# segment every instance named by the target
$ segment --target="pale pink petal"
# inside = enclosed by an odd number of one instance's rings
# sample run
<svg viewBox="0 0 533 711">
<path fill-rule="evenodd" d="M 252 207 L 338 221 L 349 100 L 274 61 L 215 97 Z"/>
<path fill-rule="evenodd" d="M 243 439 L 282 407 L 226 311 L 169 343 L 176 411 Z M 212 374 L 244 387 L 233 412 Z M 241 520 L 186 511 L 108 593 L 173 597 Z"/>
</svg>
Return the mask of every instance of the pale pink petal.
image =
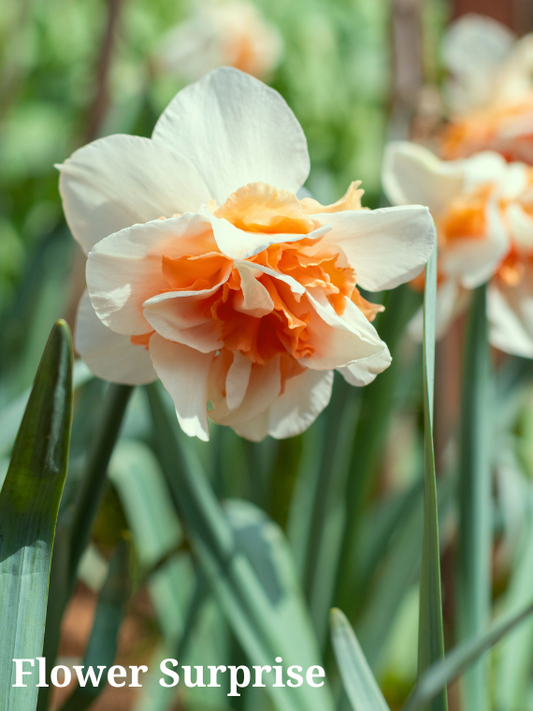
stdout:
<svg viewBox="0 0 533 711">
<path fill-rule="evenodd" d="M 227 407 L 231 410 L 237 409 L 242 403 L 247 391 L 250 379 L 252 363 L 251 360 L 245 357 L 237 351 L 234 354 L 234 360 L 228 371 L 226 382 L 226 399 Z"/>
<path fill-rule="evenodd" d="M 91 371 L 97 376 L 103 379 L 118 383 L 133 385 L 139 385 L 151 382 L 157 378 L 147 349 L 142 345 L 133 345 L 128 336 L 116 334 L 104 325 L 96 315 L 86 290 L 79 304 L 75 332 L 75 345 L 76 349 Z"/>
<path fill-rule="evenodd" d="M 338 370 L 350 385 L 359 387 L 367 385 L 373 381 L 378 374 L 382 372 L 390 366 L 392 359 L 388 347 L 384 346 L 383 350 L 379 353 L 373 356 L 359 360 L 343 368 L 338 368 Z"/>
<path fill-rule="evenodd" d="M 295 192 L 303 185 L 309 172 L 309 158 L 305 136 L 296 118 L 284 100 L 278 93 L 252 77 L 235 69 L 224 67 L 211 73 L 198 82 L 180 91 L 161 116 L 153 132 L 153 139 L 188 157 L 201 174 L 213 198 L 222 205 L 231 193 L 252 182 L 263 182 Z"/>
<path fill-rule="evenodd" d="M 144 316 L 153 329 L 164 338 L 173 341 L 195 348 L 201 352 L 208 353 L 216 350 L 222 346 L 221 335 L 221 325 L 205 314 L 206 310 L 205 299 L 214 293 L 221 285 L 217 284 L 214 288 L 197 292 L 168 292 L 154 297 L 144 302 Z"/>
<path fill-rule="evenodd" d="M 208 441 L 209 435 L 207 412 L 207 386 L 209 371 L 213 360 L 214 354 L 203 354 L 186 346 L 166 340 L 155 333 L 150 340 L 150 355 L 157 375 L 173 399 L 181 429 L 189 436 L 196 436 L 204 441 Z"/>
<path fill-rule="evenodd" d="M 284 393 L 279 396 L 270 408 L 258 417 L 239 424 L 235 428 L 238 434 L 253 441 L 259 441 L 268 435 L 278 439 L 282 439 L 295 436 L 306 430 L 330 402 L 333 380 L 333 371 L 321 372 L 307 369 L 302 373 L 289 379 L 286 383 Z"/>
<path fill-rule="evenodd" d="M 209 415 L 215 422 L 233 427 L 237 424 L 257 417 L 271 406 L 278 396 L 281 389 L 281 378 L 279 356 L 264 365 L 253 367 L 250 372 L 247 390 L 241 404 L 237 407 L 230 410 L 226 401 L 216 405 Z M 216 398 L 209 398 L 213 401 Z"/>
<path fill-rule="evenodd" d="M 89 253 L 86 272 L 88 288 L 93 305 L 100 319 L 115 332 L 127 334 L 142 334 L 150 329 L 144 315 L 144 302 L 169 286 L 162 272 L 162 253 L 171 256 L 181 256 L 184 250 L 188 250 L 190 242 L 195 239 L 200 247 L 212 239 L 210 227 L 203 218 L 187 212 L 181 217 L 164 220 L 156 220 L 143 225 L 134 225 L 110 236 L 98 243 Z"/>
<path fill-rule="evenodd" d="M 100 139 L 76 151 L 64 164 L 57 166 L 60 171 L 60 191 L 67 221 L 72 232 L 86 253 L 100 240 L 131 225 L 198 209 L 202 203 L 209 201 L 210 195 L 204 182 L 191 162 L 168 147 L 146 138 L 124 135 L 115 135 Z"/>
<path fill-rule="evenodd" d="M 332 227 L 332 231 L 322 238 L 321 243 L 335 245 L 341 248 L 357 275 L 357 282 L 364 288 L 371 291 L 377 291 L 393 288 L 414 278 L 422 270 L 435 246 L 436 240 L 436 228 L 427 208 L 415 205 L 372 210 L 357 210 L 313 216 L 317 219 L 328 222 Z"/>
</svg>

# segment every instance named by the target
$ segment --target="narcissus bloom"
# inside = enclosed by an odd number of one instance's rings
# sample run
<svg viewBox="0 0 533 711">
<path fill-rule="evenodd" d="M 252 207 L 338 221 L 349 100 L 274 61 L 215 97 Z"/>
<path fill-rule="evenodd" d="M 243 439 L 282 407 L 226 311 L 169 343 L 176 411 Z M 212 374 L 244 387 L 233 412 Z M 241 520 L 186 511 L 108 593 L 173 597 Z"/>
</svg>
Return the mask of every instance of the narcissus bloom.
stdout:
<svg viewBox="0 0 533 711">
<path fill-rule="evenodd" d="M 96 375 L 115 382 L 142 384 L 159 377 L 172 397 L 184 432 L 208 439 L 208 417 L 255 441 L 269 435 L 279 438 L 295 435 L 309 426 L 329 401 L 335 368 L 353 385 L 365 385 L 390 364 L 390 353 L 370 322 L 380 308 L 364 300 L 357 287 L 376 291 L 391 288 L 418 275 L 435 244 L 435 228 L 426 207 L 410 206 L 371 211 L 361 208 L 359 184 L 352 184 L 343 198 L 329 207 L 296 195 L 310 171 L 307 144 L 300 126 L 281 96 L 252 77 L 233 69 L 221 68 L 178 94 L 161 116 L 150 139 L 118 135 L 98 140 L 79 150 L 61 166 L 60 189 L 70 229 L 87 254 L 87 292 L 80 305 L 75 338 L 78 351 Z"/>
<path fill-rule="evenodd" d="M 486 149 L 498 151 L 510 161 L 522 161 L 533 164 L 533 35 L 526 36 L 519 40 L 509 29 L 492 19 L 472 14 L 463 17 L 453 23 L 444 41 L 444 61 L 451 74 L 447 87 L 447 97 L 452 113 L 452 121 L 443 134 L 443 152 L 445 157 L 450 159 L 468 156 Z"/>
<path fill-rule="evenodd" d="M 405 142 L 395 142 L 387 147 L 383 171 L 384 188 L 391 202 L 398 204 L 415 201 L 428 205 L 437 225 L 439 251 L 438 276 L 437 333 L 442 335 L 453 317 L 465 304 L 468 291 L 488 281 L 488 310 L 491 343 L 502 351 L 533 358 L 533 168 L 521 163 L 508 163 L 497 153 L 485 152 L 468 159 L 449 162 L 441 161 L 425 148 Z M 418 316 L 411 327 L 420 333 L 421 320 Z"/>
<path fill-rule="evenodd" d="M 265 78 L 275 69 L 281 59 L 283 47 L 282 37 L 277 28 L 263 17 L 256 6 L 247 0 L 205 0 L 198 4 L 191 17 L 173 28 L 163 37 L 158 54 L 158 60 L 163 69 L 177 74 L 187 82 L 196 81 L 209 72 L 223 65 L 231 66 L 246 72 L 258 78 Z"/>
</svg>

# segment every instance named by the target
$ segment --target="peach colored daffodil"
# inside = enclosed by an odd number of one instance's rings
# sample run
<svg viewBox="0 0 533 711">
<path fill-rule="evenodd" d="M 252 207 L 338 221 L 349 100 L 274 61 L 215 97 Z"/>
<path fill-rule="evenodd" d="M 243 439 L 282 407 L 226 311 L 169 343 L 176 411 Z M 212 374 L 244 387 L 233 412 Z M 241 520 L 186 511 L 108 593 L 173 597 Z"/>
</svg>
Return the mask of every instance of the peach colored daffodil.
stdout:
<svg viewBox="0 0 533 711">
<path fill-rule="evenodd" d="M 511 31 L 491 18 L 470 14 L 462 17 L 453 23 L 444 39 L 443 48 L 444 62 L 451 75 L 446 87 L 447 100 L 451 111 L 451 122 L 443 134 L 442 147 L 444 157 L 451 159 L 466 157 L 483 150 L 493 150 L 502 154 L 510 161 L 521 161 L 533 164 L 533 35 L 528 35 L 518 40 Z"/>
<path fill-rule="evenodd" d="M 179 421 L 185 433 L 208 440 L 208 417 L 253 440 L 293 436 L 308 427 L 329 402 L 334 370 L 339 370 L 351 385 L 365 385 L 390 364 L 390 354 L 371 322 L 380 307 L 368 302 L 358 290 L 387 290 L 418 275 L 435 245 L 435 228 L 426 207 L 412 206 L 372 210 L 361 208 L 359 184 L 352 184 L 343 198 L 327 207 L 309 197 L 300 199 L 295 195 L 308 177 L 309 160 L 304 133 L 282 96 L 252 77 L 231 68 L 221 68 L 177 94 L 159 120 L 150 139 L 123 135 L 102 138 L 75 152 L 59 169 L 64 211 L 73 234 L 87 254 L 87 291 L 80 304 L 75 339 L 77 349 L 95 375 L 119 383 L 143 384 L 159 378 L 174 400 Z"/>
<path fill-rule="evenodd" d="M 283 50 L 283 39 L 277 27 L 266 20 L 255 5 L 248 0 L 204 0 L 197 4 L 189 18 L 169 30 L 162 38 L 157 57 L 160 67 L 164 70 L 178 75 L 187 82 L 196 81 L 209 72 L 223 65 L 235 67 L 258 78 L 268 77 L 280 62 Z"/>
<path fill-rule="evenodd" d="M 484 152 L 463 160 L 441 161 L 424 147 L 406 142 L 394 142 L 387 146 L 383 169 L 384 189 L 393 204 L 402 204 L 414 201 L 428 205 L 437 226 L 439 252 L 438 271 L 437 334 L 442 336 L 455 315 L 466 305 L 468 291 L 488 281 L 488 313 L 491 343 L 501 351 L 533 358 L 533 168 L 519 162 L 507 163 L 498 153 Z M 418 314 L 411 327 L 413 333 L 420 335 L 422 318 Z"/>
</svg>

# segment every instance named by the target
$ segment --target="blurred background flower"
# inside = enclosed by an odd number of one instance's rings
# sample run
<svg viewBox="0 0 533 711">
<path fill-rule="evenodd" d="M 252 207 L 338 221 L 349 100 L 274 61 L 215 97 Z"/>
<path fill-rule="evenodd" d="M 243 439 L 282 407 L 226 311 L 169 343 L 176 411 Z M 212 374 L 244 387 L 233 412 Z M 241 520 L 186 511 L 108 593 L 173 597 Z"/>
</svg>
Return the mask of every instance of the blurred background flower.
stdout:
<svg viewBox="0 0 533 711">
<path fill-rule="evenodd" d="M 183 81 L 188 83 L 198 80 L 205 74 L 221 66 L 232 66 L 261 79 L 269 78 L 281 60 L 283 49 L 283 42 L 281 34 L 275 25 L 267 22 L 255 5 L 244 0 L 212 0 L 193 9 L 192 16 L 167 32 L 161 40 L 161 46 L 156 56 L 162 70 L 174 73 Z"/>
</svg>

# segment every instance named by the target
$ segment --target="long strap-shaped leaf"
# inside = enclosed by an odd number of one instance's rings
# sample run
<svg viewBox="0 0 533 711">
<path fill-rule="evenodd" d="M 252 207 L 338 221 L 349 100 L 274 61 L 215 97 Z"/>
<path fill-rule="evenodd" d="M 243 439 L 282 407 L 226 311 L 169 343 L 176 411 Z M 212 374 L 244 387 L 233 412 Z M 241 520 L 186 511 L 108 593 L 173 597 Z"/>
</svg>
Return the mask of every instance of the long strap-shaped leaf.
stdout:
<svg viewBox="0 0 533 711">
<path fill-rule="evenodd" d="M 16 680 L 14 659 L 34 659 L 40 656 L 43 646 L 51 557 L 58 511 L 66 475 L 70 435 L 72 400 L 72 346 L 68 326 L 60 320 L 54 327 L 43 355 L 15 444 L 10 465 L 0 496 L 0 711 L 30 711 L 35 708 L 37 697 L 36 679 L 29 679 L 26 688 L 12 688 Z"/>
<path fill-rule="evenodd" d="M 284 665 L 297 664 L 305 668 L 319 663 L 318 649 L 297 583 L 291 572 L 292 564 L 279 529 L 271 522 L 268 527 L 271 532 L 261 542 L 255 533 L 257 547 L 252 558 L 235 527 L 231 525 L 229 515 L 222 510 L 193 451 L 189 440 L 179 432 L 174 412 L 167 406 L 157 385 L 151 385 L 148 389 L 163 470 L 172 496 L 186 529 L 198 561 L 239 641 L 253 664 L 269 665 L 278 656 L 282 656 Z M 300 711 L 316 706 L 326 711 L 333 709 L 329 687 L 312 688 L 302 685 L 295 694 L 295 689 L 266 687 L 273 703 L 279 711 Z M 268 587 L 258 569 L 270 570 L 271 578 Z"/>
<path fill-rule="evenodd" d="M 332 642 L 337 662 L 345 689 L 351 704 L 353 711 L 389 711 L 389 708 L 379 688 L 356 637 L 345 615 L 339 609 L 332 609 L 331 614 L 331 626 Z"/>
<path fill-rule="evenodd" d="M 424 358 L 424 425 L 425 477 L 424 500 L 424 524 L 420 589 L 418 672 L 419 675 L 434 662 L 444 657 L 444 647 L 442 609 L 437 493 L 433 439 L 433 401 L 434 379 L 435 337 L 436 276 L 437 255 L 435 250 L 426 267 L 426 281 L 424 301 L 424 340 L 423 344 Z M 433 711 L 446 711 L 447 707 L 446 691 L 442 691 L 427 708 Z"/>
<path fill-rule="evenodd" d="M 525 607 L 517 611 L 512 611 L 504 615 L 490 626 L 486 632 L 472 639 L 466 640 L 458 645 L 442 660 L 433 665 L 422 675 L 413 693 L 404 707 L 403 711 L 417 711 L 434 698 L 450 683 L 477 661 L 481 655 L 497 643 L 533 612 L 533 601 Z"/>
<path fill-rule="evenodd" d="M 477 635 L 486 629 L 490 618 L 491 580 L 490 542 L 491 538 L 491 505 L 488 419 L 490 415 L 490 404 L 488 400 L 488 390 L 490 383 L 490 369 L 486 309 L 486 286 L 474 290 L 468 323 L 462 390 L 461 447 L 459 486 L 459 520 L 457 585 L 458 639 L 462 640 Z M 464 685 L 466 708 L 485 711 L 489 708 L 488 691 L 488 667 L 486 660 L 474 666 L 465 676 Z"/>
<path fill-rule="evenodd" d="M 74 503 L 65 510 L 59 518 L 57 545 L 53 556 L 50 585 L 51 593 L 48 606 L 43 654 L 46 658 L 49 671 L 54 664 L 59 644 L 62 617 L 74 586 L 79 562 L 90 537 L 91 529 L 107 484 L 107 470 L 110 458 L 118 437 L 127 406 L 132 390 L 131 386 L 112 384 L 109 389 L 105 409 L 88 458 L 86 471 L 78 489 Z M 51 686 L 40 688 L 37 711 L 47 710 Z"/>
</svg>

